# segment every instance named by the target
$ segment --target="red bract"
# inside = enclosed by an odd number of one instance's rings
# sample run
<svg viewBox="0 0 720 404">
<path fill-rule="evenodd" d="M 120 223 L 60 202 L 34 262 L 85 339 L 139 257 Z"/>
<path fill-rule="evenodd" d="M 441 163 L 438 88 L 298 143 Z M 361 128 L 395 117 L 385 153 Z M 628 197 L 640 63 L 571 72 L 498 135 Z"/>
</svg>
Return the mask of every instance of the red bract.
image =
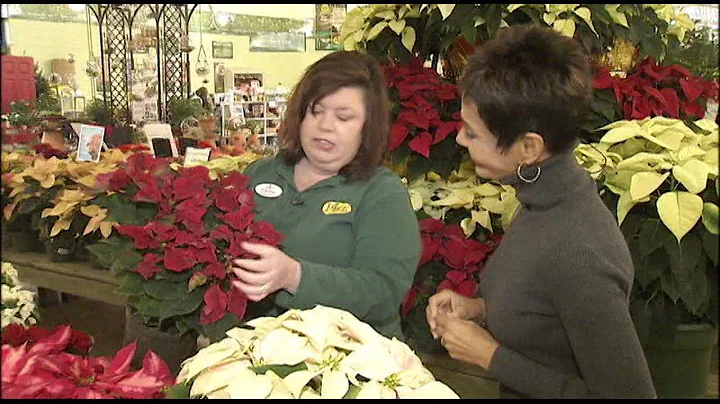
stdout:
<svg viewBox="0 0 720 404">
<path fill-rule="evenodd" d="M 162 271 L 162 267 L 158 266 L 158 264 L 163 258 L 155 254 L 150 253 L 144 255 L 143 260 L 134 270 L 142 276 L 145 280 L 152 278 L 156 274 Z"/>
<path fill-rule="evenodd" d="M 229 299 L 228 304 L 228 311 L 234 314 L 239 318 L 243 318 L 245 314 L 248 302 L 248 297 L 243 293 L 236 288 L 231 286 L 228 296 Z"/>
<path fill-rule="evenodd" d="M 168 270 L 175 272 L 182 272 L 193 267 L 196 262 L 196 260 L 192 253 L 183 249 L 171 247 L 166 247 L 164 252 L 163 263 Z"/>
<path fill-rule="evenodd" d="M 478 288 L 479 276 L 484 268 L 484 264 L 501 239 L 500 235 L 490 235 L 485 243 L 472 239 L 466 238 L 460 226 L 446 224 L 441 220 L 429 218 L 419 221 L 423 249 L 418 267 L 422 267 L 430 263 L 433 270 L 429 273 L 425 270 L 418 270 L 418 274 L 429 274 L 426 278 L 416 279 L 413 286 L 404 298 L 401 310 L 403 316 L 407 316 L 420 301 L 426 302 L 429 296 L 443 289 L 450 289 L 464 296 L 473 296 Z M 435 273 L 438 267 L 443 268 L 440 273 Z"/>
<path fill-rule="evenodd" d="M 414 58 L 406 65 L 386 65 L 384 70 L 393 103 L 402 107 L 393 120 L 388 146 L 391 151 L 407 142 L 408 147 L 415 152 L 429 158 L 431 154 L 432 146 L 441 142 L 460 127 L 459 114 L 459 91 L 456 85 L 447 82 L 433 69 L 423 67 L 423 61 L 418 58 Z M 394 99 L 396 93 L 399 99 Z"/>
<path fill-rule="evenodd" d="M 51 157 L 55 157 L 59 159 L 64 159 L 68 157 L 68 152 L 54 148 L 53 146 L 47 143 L 42 143 L 37 145 L 33 146 L 35 152 L 42 155 L 46 159 L 50 159 Z"/>
<path fill-rule="evenodd" d="M 140 256 L 134 255 L 138 263 L 129 270 L 140 274 L 143 280 L 149 282 L 163 281 L 165 287 L 171 287 L 167 282 L 177 283 L 173 296 L 198 292 L 203 294 L 204 305 L 194 311 L 174 316 L 178 320 L 182 319 L 187 324 L 198 326 L 216 323 L 230 313 L 242 319 L 248 303 L 245 295 L 231 286 L 232 271 L 227 270 L 230 261 L 236 258 L 254 258 L 241 247 L 242 242 L 250 241 L 275 246 L 280 244 L 282 237 L 269 223 L 254 221 L 254 191 L 246 189 L 249 178 L 235 171 L 215 180 L 210 180 L 209 171 L 205 166 L 181 168 L 176 171 L 167 169 L 167 161 L 147 155 L 133 155 L 113 177 L 127 182 L 124 188 L 115 191 L 128 194 L 131 199 L 144 202 L 142 208 L 154 203 L 157 215 L 144 226 L 120 225 L 118 233 L 131 238 Z M 143 315 L 145 309 L 141 301 L 135 308 Z M 178 276 L 173 273 L 182 273 L 190 276 Z"/>
<path fill-rule="evenodd" d="M 612 88 L 617 102 L 621 107 L 624 119 L 631 120 L 637 120 L 655 116 L 663 116 L 676 119 L 701 119 L 705 113 L 703 106 L 708 99 L 718 100 L 718 83 L 713 81 L 706 81 L 699 77 L 693 75 L 686 69 L 680 65 L 660 66 L 653 59 L 648 57 L 640 63 L 636 70 L 625 78 L 617 77 L 612 77 L 606 68 L 597 68 L 595 74 L 594 87 L 598 89 L 607 89 Z"/>
<path fill-rule="evenodd" d="M 200 324 L 207 325 L 217 321 L 224 317 L 228 304 L 228 296 L 223 292 L 218 284 L 214 284 L 209 288 L 207 289 L 204 295 L 204 301 L 205 305 L 202 310 L 200 320 Z"/>
<path fill-rule="evenodd" d="M 73 330 L 68 326 L 62 325 L 35 342 L 28 342 L 16 347 L 9 344 L 2 344 L 2 398 L 162 398 L 164 389 L 174 384 L 175 381 L 164 361 L 151 351 L 147 352 L 143 362 L 143 368 L 138 371 L 130 371 L 130 363 L 136 349 L 135 342 L 118 351 L 114 358 L 77 356 L 61 350 L 73 343 L 84 346 L 92 343 L 92 338 L 83 333 Z"/>
<path fill-rule="evenodd" d="M 141 249 L 157 248 L 161 245 L 153 236 L 153 235 L 148 232 L 146 228 L 142 226 L 130 225 L 121 225 L 116 227 L 119 233 L 130 237 L 133 239 L 135 247 Z"/>
</svg>

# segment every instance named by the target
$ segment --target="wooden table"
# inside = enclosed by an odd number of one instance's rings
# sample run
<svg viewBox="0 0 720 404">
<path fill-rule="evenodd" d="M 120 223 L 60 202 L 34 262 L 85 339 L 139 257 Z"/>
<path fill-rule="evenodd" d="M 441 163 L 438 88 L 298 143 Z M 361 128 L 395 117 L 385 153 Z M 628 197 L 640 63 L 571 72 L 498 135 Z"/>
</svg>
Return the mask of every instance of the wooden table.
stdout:
<svg viewBox="0 0 720 404">
<path fill-rule="evenodd" d="M 17 270 L 20 281 L 36 286 L 121 306 L 126 304 L 127 297 L 116 293 L 115 289 L 120 285 L 120 279 L 106 270 L 92 268 L 89 263 L 81 262 L 69 262 L 63 263 L 50 261 L 46 255 L 41 253 L 24 253 L 2 250 L 2 261 L 12 263 Z"/>
</svg>

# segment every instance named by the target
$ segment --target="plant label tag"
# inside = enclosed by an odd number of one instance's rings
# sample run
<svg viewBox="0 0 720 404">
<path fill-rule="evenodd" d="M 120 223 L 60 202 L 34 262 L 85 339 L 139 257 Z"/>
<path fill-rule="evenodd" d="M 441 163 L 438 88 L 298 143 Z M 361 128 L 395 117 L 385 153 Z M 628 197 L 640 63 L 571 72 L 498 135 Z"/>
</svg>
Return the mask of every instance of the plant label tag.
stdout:
<svg viewBox="0 0 720 404">
<path fill-rule="evenodd" d="M 187 147 L 185 151 L 184 166 L 190 166 L 209 161 L 211 150 L 210 148 L 206 148 L 200 149 L 191 147 Z"/>
<path fill-rule="evenodd" d="M 276 198 L 280 196 L 283 192 L 282 188 L 276 184 L 272 183 L 262 183 L 255 186 L 255 192 L 259 195 L 268 198 Z"/>
</svg>

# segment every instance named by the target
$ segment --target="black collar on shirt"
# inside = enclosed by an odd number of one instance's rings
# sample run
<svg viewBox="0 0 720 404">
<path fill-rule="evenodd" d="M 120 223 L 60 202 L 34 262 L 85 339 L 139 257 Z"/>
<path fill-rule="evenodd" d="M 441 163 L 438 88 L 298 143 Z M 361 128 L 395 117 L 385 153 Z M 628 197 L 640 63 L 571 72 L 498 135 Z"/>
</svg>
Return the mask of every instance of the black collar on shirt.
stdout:
<svg viewBox="0 0 720 404">
<path fill-rule="evenodd" d="M 518 200 L 529 210 L 547 209 L 561 202 L 576 192 L 579 188 L 590 185 L 593 181 L 589 174 L 577 163 L 572 150 L 560 153 L 552 156 L 539 164 L 541 171 L 539 178 L 534 183 L 527 183 L 521 180 L 517 175 L 501 180 L 502 184 L 511 185 L 516 189 Z M 521 173 L 527 179 L 533 179 L 537 172 L 537 166 L 531 166 L 522 168 Z"/>
</svg>

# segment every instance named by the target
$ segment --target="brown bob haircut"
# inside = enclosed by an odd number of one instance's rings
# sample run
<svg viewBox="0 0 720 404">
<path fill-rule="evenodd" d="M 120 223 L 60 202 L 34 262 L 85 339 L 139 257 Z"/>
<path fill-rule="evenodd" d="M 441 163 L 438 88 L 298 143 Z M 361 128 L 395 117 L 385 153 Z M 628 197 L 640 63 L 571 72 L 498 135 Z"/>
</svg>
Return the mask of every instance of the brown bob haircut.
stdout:
<svg viewBox="0 0 720 404">
<path fill-rule="evenodd" d="M 390 104 L 384 74 L 378 61 L 372 56 L 355 51 L 336 51 L 322 58 L 309 67 L 290 95 L 284 117 L 278 135 L 280 148 L 283 152 L 285 164 L 294 165 L 305 156 L 300 139 L 300 127 L 306 115 L 323 98 L 344 87 L 356 87 L 364 90 L 364 101 L 366 112 L 360 147 L 354 159 L 339 171 L 351 181 L 369 179 L 386 158 L 390 123 Z"/>
<path fill-rule="evenodd" d="M 527 132 L 534 132 L 542 136 L 549 152 L 554 154 L 569 150 L 575 144 L 579 130 L 589 106 L 593 92 L 592 81 L 587 56 L 578 42 L 547 27 L 528 25 L 517 25 L 501 29 L 495 37 L 483 45 L 470 57 L 460 84 L 463 101 L 473 101 L 480 117 L 497 140 L 498 147 L 505 151 Z"/>
</svg>

